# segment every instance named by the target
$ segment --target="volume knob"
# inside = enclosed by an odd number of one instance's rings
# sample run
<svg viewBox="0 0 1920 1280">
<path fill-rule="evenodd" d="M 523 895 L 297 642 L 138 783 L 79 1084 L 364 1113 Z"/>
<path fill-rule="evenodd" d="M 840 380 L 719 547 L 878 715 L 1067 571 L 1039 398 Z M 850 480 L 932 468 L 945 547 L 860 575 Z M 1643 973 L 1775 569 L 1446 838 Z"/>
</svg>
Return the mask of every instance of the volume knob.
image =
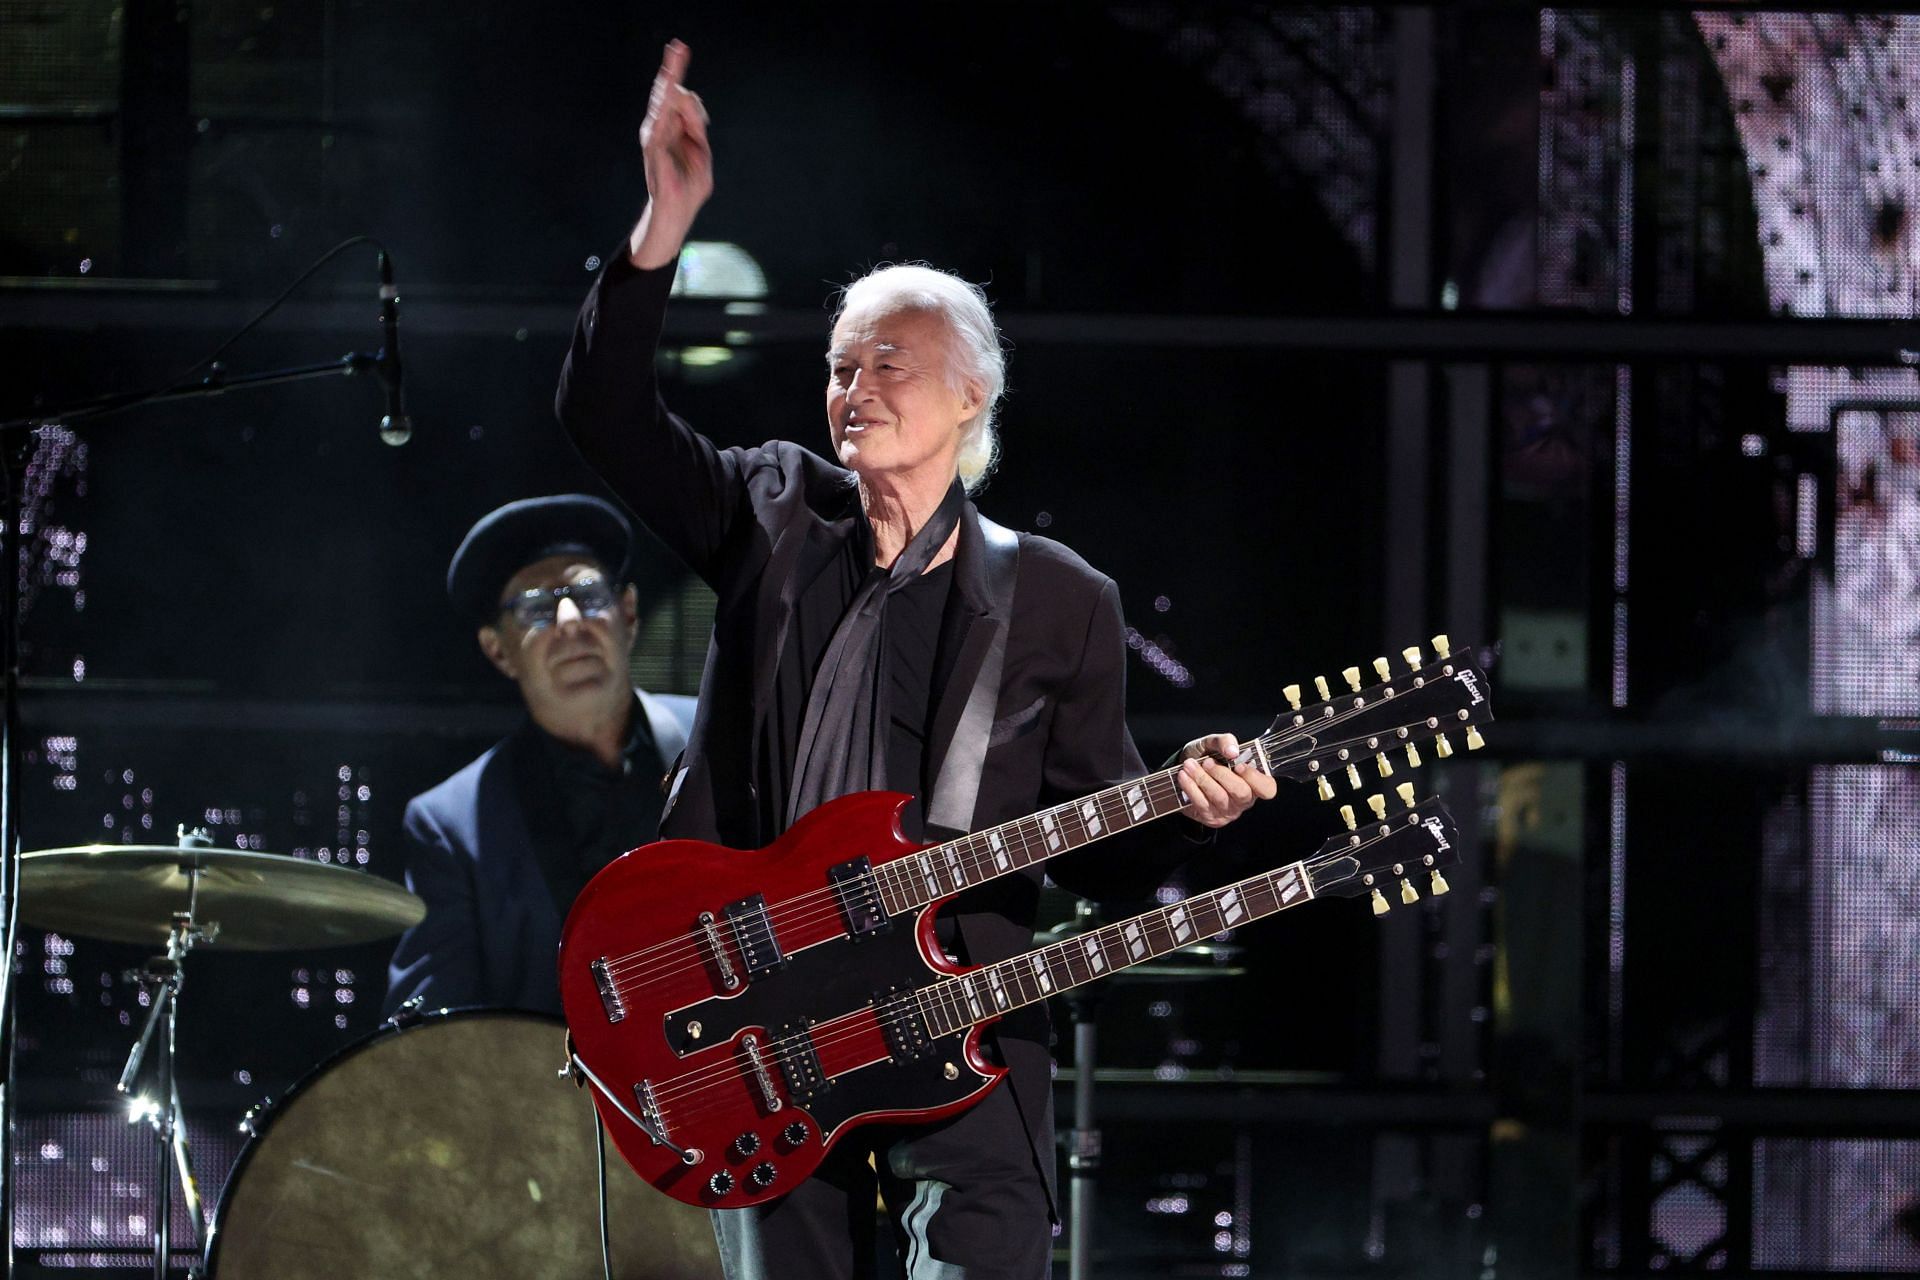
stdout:
<svg viewBox="0 0 1920 1280">
<path fill-rule="evenodd" d="M 809 1130 L 803 1122 L 795 1121 L 788 1124 L 782 1131 L 782 1140 L 789 1148 L 796 1148 L 802 1145 L 808 1140 Z"/>
<path fill-rule="evenodd" d="M 775 1179 L 777 1171 L 775 1165 L 769 1161 L 765 1161 L 754 1166 L 749 1175 L 750 1180 L 758 1189 L 764 1189 L 772 1185 Z"/>
<path fill-rule="evenodd" d="M 752 1131 L 747 1131 L 740 1134 L 735 1140 L 733 1145 L 736 1152 L 742 1157 L 749 1157 L 757 1152 L 760 1147 L 760 1137 Z"/>
<path fill-rule="evenodd" d="M 715 1172 L 710 1178 L 707 1184 L 709 1191 L 716 1196 L 725 1196 L 733 1190 L 735 1183 L 733 1175 L 724 1169 Z"/>
</svg>

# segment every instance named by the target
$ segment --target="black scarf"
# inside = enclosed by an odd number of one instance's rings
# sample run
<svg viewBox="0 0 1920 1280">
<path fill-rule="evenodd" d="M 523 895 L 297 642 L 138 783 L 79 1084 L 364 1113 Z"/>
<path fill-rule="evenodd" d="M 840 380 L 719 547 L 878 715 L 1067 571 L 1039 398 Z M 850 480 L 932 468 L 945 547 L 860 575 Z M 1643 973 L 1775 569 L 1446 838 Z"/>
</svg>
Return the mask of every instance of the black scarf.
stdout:
<svg viewBox="0 0 1920 1280">
<path fill-rule="evenodd" d="M 932 516 L 888 569 L 873 568 L 841 619 L 816 672 L 802 724 L 788 806 L 787 826 L 827 800 L 858 791 L 885 788 L 886 735 L 891 724 L 887 699 L 885 623 L 887 598 L 919 578 L 955 529 L 965 505 L 965 490 L 957 478 Z"/>
</svg>

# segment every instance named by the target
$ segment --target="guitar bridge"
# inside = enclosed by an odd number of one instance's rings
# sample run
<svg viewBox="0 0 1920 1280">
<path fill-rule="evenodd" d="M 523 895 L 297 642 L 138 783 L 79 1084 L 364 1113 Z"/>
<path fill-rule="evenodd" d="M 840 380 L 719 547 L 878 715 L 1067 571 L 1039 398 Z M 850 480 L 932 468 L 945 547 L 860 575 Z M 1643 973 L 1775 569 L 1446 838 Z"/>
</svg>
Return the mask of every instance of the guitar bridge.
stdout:
<svg viewBox="0 0 1920 1280">
<path fill-rule="evenodd" d="M 589 966 L 609 1023 L 619 1023 L 626 1015 L 624 1001 L 608 970 L 605 958 L 598 958 Z"/>
<path fill-rule="evenodd" d="M 762 1053 L 758 1037 L 750 1033 L 741 1038 L 740 1045 L 760 1092 L 763 1104 L 768 1112 L 780 1111 L 784 1105 L 775 1088 Z"/>
</svg>

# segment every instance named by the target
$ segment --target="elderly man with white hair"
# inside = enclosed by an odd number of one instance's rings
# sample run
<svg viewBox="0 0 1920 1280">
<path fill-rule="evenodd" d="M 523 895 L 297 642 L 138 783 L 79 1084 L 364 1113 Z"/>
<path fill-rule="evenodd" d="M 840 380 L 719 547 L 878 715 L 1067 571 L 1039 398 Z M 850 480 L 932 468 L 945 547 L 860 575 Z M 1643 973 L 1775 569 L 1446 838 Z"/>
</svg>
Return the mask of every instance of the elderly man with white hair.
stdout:
<svg viewBox="0 0 1920 1280">
<path fill-rule="evenodd" d="M 652 361 L 676 260 L 714 181 L 704 105 L 682 82 L 689 53 L 675 41 L 654 84 L 640 139 L 650 203 L 585 302 L 559 386 L 557 413 L 582 453 L 652 530 L 718 593 L 716 620 L 695 725 L 662 822 L 662 833 L 750 850 L 764 846 L 823 801 L 877 787 L 915 795 L 902 823 L 909 837 L 933 839 L 1009 821 L 1145 773 L 1124 717 L 1124 629 L 1116 585 L 1058 542 L 999 529 L 967 499 L 993 466 L 1005 357 L 982 290 L 928 266 L 884 267 L 847 288 L 829 337 L 825 404 L 832 462 L 792 442 L 720 449 L 664 407 Z M 991 1026 L 983 1048 L 1009 1068 L 1008 1083 L 940 1123 L 856 1129 L 804 1183 L 756 1208 L 715 1212 L 716 1230 L 731 1280 L 842 1278 L 874 1274 L 877 1189 L 913 1280 L 996 1277 L 1036 1280 L 1049 1272 L 1055 1164 L 1045 1006 L 1036 1004 Z M 1182 767 L 1186 817 L 1135 829 L 1046 864 L 1061 885 L 1097 896 L 1145 892 L 1218 828 L 1275 790 L 1271 777 L 1232 762 L 1239 744 L 1223 733 L 1189 744 Z M 940 945 L 965 964 L 999 961 L 1031 947 L 1040 876 L 1034 869 L 976 885 L 943 907 L 936 921 Z"/>
</svg>

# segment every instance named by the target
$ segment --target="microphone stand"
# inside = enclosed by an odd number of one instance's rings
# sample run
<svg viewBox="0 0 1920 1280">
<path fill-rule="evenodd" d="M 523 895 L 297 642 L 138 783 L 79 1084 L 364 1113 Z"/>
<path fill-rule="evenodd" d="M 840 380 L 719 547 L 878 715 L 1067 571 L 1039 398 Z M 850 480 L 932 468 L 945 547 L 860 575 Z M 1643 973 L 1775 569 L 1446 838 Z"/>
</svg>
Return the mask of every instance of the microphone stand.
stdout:
<svg viewBox="0 0 1920 1280">
<path fill-rule="evenodd" d="M 18 941 L 20 853 L 19 818 L 21 746 L 19 706 L 21 577 L 27 570 L 28 543 L 20 528 L 28 469 L 40 428 L 99 418 L 143 405 L 213 397 L 225 392 L 379 370 L 387 354 L 384 348 L 378 353 L 351 352 L 331 361 L 233 376 L 217 361 L 199 381 L 154 391 L 120 393 L 76 401 L 28 416 L 0 420 L 0 590 L 0 752 L 0 946 L 5 947 L 0 970 L 0 1235 L 0 1275 L 14 1274 L 15 1134 L 18 1089 L 15 1058 L 19 971 Z M 165 1275 L 167 1224 L 163 1217 L 156 1238 L 156 1276 Z M 168 1211 L 172 1181 L 163 1163 L 156 1195 L 163 1215 Z M 168 1006 L 168 1037 L 171 1041 L 171 991 L 164 986 L 153 1007 Z M 167 1076 L 163 1088 L 174 1093 L 170 1051 L 162 1057 Z"/>
</svg>

